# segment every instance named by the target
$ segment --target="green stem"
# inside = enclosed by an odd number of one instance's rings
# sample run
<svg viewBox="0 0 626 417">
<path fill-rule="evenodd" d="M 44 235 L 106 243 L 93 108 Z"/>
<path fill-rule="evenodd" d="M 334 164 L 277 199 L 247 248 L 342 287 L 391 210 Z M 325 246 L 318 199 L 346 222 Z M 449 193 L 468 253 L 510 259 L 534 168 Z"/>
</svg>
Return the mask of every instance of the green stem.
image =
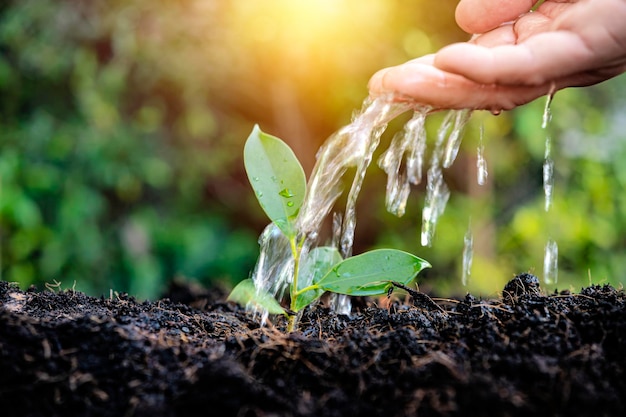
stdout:
<svg viewBox="0 0 626 417">
<path fill-rule="evenodd" d="M 294 266 L 292 282 L 290 289 L 290 308 L 293 312 L 295 310 L 298 284 L 298 280 L 300 263 L 300 258 L 302 245 L 301 242 L 296 243 L 296 236 L 294 236 L 289 239 L 292 254 L 294 261 Z M 296 315 L 292 315 L 289 319 L 287 328 L 288 332 L 292 332 L 294 330 L 296 322 Z"/>
<path fill-rule="evenodd" d="M 308 291 L 315 290 L 320 288 L 317 284 L 313 284 L 295 292 L 294 294 L 296 298 Z"/>
</svg>

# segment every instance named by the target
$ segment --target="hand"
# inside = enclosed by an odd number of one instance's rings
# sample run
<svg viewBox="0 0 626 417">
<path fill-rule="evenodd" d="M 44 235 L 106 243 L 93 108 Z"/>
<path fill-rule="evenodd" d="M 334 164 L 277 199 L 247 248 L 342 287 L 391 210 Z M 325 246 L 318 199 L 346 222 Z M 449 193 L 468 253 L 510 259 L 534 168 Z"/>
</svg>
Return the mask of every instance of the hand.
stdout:
<svg viewBox="0 0 626 417">
<path fill-rule="evenodd" d="M 374 74 L 369 83 L 370 96 L 393 93 L 401 100 L 411 100 L 440 109 L 486 109 L 494 111 L 507 110 L 529 102 L 539 97 L 567 87 L 592 85 L 626 72 L 626 0 L 547 0 L 535 11 L 529 12 L 536 0 L 461 0 L 456 11 L 456 20 L 460 27 L 468 32 L 477 34 L 468 42 L 449 45 L 436 53 L 419 58 L 398 66 L 384 69 Z"/>
</svg>

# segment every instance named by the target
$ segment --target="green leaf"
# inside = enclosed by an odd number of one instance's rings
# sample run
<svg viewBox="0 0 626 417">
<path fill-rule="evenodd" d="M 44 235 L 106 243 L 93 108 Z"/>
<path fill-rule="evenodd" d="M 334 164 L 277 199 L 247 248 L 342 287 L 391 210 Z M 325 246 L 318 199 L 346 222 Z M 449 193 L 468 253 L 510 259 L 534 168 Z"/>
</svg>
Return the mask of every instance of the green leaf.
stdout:
<svg viewBox="0 0 626 417">
<path fill-rule="evenodd" d="M 306 189 L 306 177 L 303 169 L 295 155 L 288 145 L 279 138 L 262 132 L 257 124 L 255 125 L 244 146 L 244 163 L 247 175 L 257 198 L 261 206 L 271 221 L 289 238 L 294 237 L 296 232 L 293 225 L 294 221 L 303 202 Z"/>
<path fill-rule="evenodd" d="M 298 282 L 298 291 L 308 286 L 315 284 L 323 277 L 337 264 L 342 261 L 339 251 L 334 247 L 317 247 L 310 251 L 302 263 L 300 270 Z M 294 307 L 295 312 L 299 311 L 307 306 L 320 297 L 325 291 L 320 288 L 315 288 L 298 295 Z"/>
<path fill-rule="evenodd" d="M 406 285 L 410 283 L 421 270 L 431 266 L 428 262 L 407 252 L 391 249 L 378 249 L 345 259 L 329 271 L 317 284 L 322 290 L 343 294 L 358 296 L 380 295 L 385 294 L 391 285 L 390 281 L 396 281 Z"/>
<path fill-rule="evenodd" d="M 227 299 L 227 300 L 235 302 L 243 306 L 250 304 L 266 310 L 271 314 L 286 314 L 285 310 L 280 305 L 278 301 L 267 292 L 259 292 L 255 287 L 252 279 L 249 278 L 242 281 L 234 287 Z"/>
</svg>

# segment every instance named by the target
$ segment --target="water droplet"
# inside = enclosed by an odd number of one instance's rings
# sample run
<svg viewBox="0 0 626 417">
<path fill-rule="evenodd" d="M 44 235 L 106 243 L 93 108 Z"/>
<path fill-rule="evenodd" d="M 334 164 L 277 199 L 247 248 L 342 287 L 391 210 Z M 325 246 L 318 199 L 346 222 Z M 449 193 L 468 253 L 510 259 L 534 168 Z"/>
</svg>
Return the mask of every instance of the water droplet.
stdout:
<svg viewBox="0 0 626 417">
<path fill-rule="evenodd" d="M 462 264 L 463 268 L 462 273 L 462 285 L 467 286 L 471 272 L 472 263 L 473 259 L 473 236 L 470 225 L 464 237 L 464 245 L 462 259 Z"/>
<path fill-rule="evenodd" d="M 287 206 L 289 207 L 293 207 L 294 205 L 293 201 L 289 201 L 288 203 L 287 201 Z"/>
<path fill-rule="evenodd" d="M 294 197 L 294 194 L 290 189 L 286 188 L 280 191 L 279 190 L 279 195 L 286 198 L 290 198 Z"/>
<path fill-rule="evenodd" d="M 480 128 L 479 144 L 477 154 L 477 183 L 480 185 L 485 185 L 486 181 L 488 175 L 487 164 L 484 154 L 484 145 L 483 143 L 484 127 L 482 124 Z"/>
<path fill-rule="evenodd" d="M 544 257 L 544 275 L 543 279 L 545 284 L 556 284 L 558 279 L 558 247 L 557 243 L 553 239 L 549 239 L 545 246 Z"/>
<path fill-rule="evenodd" d="M 261 191 L 257 191 L 257 197 L 261 198 L 262 196 L 263 198 L 263 192 Z"/>
<path fill-rule="evenodd" d="M 544 111 L 542 119 L 542 126 L 541 124 L 542 129 L 546 129 L 548 126 L 552 118 L 551 110 L 550 108 L 554 95 L 554 87 L 551 87 L 551 92 L 547 95 L 546 100 L 545 106 L 544 107 Z"/>
<path fill-rule="evenodd" d="M 271 180 L 275 183 L 279 181 L 278 180 L 276 176 L 271 176 Z"/>
<path fill-rule="evenodd" d="M 494 116 L 497 116 L 501 114 L 502 110 L 500 110 L 492 109 L 491 112 Z"/>
<path fill-rule="evenodd" d="M 259 181 L 259 177 L 255 176 L 254 178 L 253 176 L 253 181 Z"/>
<path fill-rule="evenodd" d="M 448 137 L 443 160 L 443 168 L 450 168 L 458 153 L 463 137 L 463 131 L 472 113 L 471 110 L 464 109 L 466 110 L 456 110 L 452 111 L 454 118 L 454 125 Z"/>
</svg>

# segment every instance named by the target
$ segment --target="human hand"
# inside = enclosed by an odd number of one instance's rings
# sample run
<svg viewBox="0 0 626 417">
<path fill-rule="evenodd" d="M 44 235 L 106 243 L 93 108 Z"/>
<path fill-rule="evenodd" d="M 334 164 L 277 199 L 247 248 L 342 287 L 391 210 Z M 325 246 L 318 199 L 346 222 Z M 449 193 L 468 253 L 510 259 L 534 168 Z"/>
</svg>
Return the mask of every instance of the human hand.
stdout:
<svg viewBox="0 0 626 417">
<path fill-rule="evenodd" d="M 450 45 L 433 54 L 409 61 L 401 65 L 384 69 L 374 74 L 369 83 L 370 95 L 375 96 L 392 93 L 400 100 L 411 100 L 440 109 L 456 109 L 467 108 L 497 111 L 511 109 L 547 94 L 567 87 L 592 85 L 626 72 L 626 0 L 547 0 L 534 12 L 529 11 L 538 0 L 461 0 L 456 11 L 456 20 L 461 28 L 474 35 L 470 41 Z"/>
</svg>

